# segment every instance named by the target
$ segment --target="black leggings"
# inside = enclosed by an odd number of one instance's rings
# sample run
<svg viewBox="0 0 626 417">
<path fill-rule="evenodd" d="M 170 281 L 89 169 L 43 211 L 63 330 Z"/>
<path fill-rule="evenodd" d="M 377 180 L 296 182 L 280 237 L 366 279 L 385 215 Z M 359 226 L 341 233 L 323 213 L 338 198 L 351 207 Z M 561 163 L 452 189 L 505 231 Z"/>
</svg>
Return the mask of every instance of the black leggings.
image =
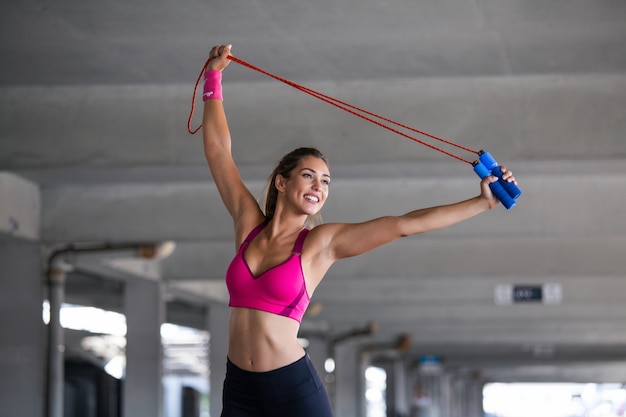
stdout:
<svg viewBox="0 0 626 417">
<path fill-rule="evenodd" d="M 332 417 L 332 411 L 326 391 L 308 356 L 303 358 L 289 365 L 267 372 L 252 372 L 241 369 L 228 360 L 223 392 L 223 409 L 220 417 Z"/>
</svg>

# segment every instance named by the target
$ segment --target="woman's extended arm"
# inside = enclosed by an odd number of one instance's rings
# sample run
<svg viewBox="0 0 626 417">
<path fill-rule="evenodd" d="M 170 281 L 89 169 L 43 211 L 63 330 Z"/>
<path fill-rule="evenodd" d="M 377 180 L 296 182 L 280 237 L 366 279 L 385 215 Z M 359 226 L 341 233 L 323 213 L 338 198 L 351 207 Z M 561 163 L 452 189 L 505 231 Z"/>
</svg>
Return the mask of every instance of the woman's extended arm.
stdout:
<svg viewBox="0 0 626 417">
<path fill-rule="evenodd" d="M 497 177 L 488 177 L 481 181 L 481 194 L 476 197 L 456 203 L 416 210 L 401 216 L 386 216 L 362 223 L 350 224 L 329 224 L 319 226 L 321 234 L 325 239 L 327 245 L 326 256 L 330 262 L 344 258 L 358 255 L 395 240 L 401 237 L 428 232 L 447 227 L 475 216 L 496 206 L 498 202 L 491 192 L 489 183 L 496 181 Z M 511 172 L 503 168 L 503 178 L 508 181 L 516 181 Z"/>
<path fill-rule="evenodd" d="M 243 182 L 232 156 L 231 149 L 231 138 L 222 100 L 209 98 L 204 102 L 203 121 L 203 138 L 205 155 L 214 181 L 218 189 L 222 199 L 235 224 L 237 241 L 238 244 L 241 236 L 245 234 L 255 226 L 263 221 L 264 217 L 255 199 Z M 212 58 L 207 67 L 207 71 L 221 71 L 231 62 L 227 57 L 230 53 L 230 45 L 223 45 L 212 48 L 210 57 Z"/>
</svg>

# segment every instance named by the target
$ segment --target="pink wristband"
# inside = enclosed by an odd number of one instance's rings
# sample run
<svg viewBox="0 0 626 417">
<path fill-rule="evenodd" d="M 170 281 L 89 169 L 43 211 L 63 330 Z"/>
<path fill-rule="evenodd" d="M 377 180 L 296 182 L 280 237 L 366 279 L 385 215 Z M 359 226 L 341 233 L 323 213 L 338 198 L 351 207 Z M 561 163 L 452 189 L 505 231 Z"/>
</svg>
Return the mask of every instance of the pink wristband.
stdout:
<svg viewBox="0 0 626 417">
<path fill-rule="evenodd" d="M 223 100 L 222 93 L 222 88 L 221 84 L 222 76 L 222 72 L 218 70 L 206 70 L 204 74 L 205 83 L 202 97 L 204 102 L 208 99 L 214 99 Z"/>
</svg>

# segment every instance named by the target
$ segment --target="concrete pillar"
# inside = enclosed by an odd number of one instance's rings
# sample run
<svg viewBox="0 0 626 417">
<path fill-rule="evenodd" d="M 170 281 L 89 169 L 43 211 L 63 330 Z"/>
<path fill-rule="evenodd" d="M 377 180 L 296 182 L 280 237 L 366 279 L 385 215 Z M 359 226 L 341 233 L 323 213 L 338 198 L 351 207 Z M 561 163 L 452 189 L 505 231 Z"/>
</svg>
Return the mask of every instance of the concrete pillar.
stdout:
<svg viewBox="0 0 626 417">
<path fill-rule="evenodd" d="M 226 371 L 226 366 L 228 347 L 228 327 L 229 309 L 227 305 L 216 303 L 212 303 L 209 308 L 209 331 L 210 335 L 209 346 L 210 390 L 210 417 L 219 417 L 222 409 L 222 392 L 224 379 Z"/>
<path fill-rule="evenodd" d="M 446 387 L 446 376 L 443 372 L 437 356 L 424 356 L 420 358 L 419 366 L 416 372 L 413 393 L 411 417 L 449 417 L 442 408 L 447 408 L 446 404 L 449 402 L 449 396 Z"/>
<path fill-rule="evenodd" d="M 41 210 L 40 193 L 38 186 L 34 183 L 9 172 L 0 172 L 0 233 L 8 236 L 25 239 L 38 242 L 40 234 L 40 214 Z"/>
<path fill-rule="evenodd" d="M 65 299 L 66 268 L 62 261 L 53 261 L 47 272 L 49 309 L 48 339 L 47 372 L 47 391 L 48 417 L 64 417 L 64 411 L 65 361 L 65 345 L 64 330 L 61 325 L 60 320 L 60 311 Z"/>
<path fill-rule="evenodd" d="M 407 377 L 407 370 L 405 361 L 397 357 L 389 368 L 391 372 L 388 372 L 388 387 L 393 387 L 393 396 L 389 399 L 393 401 L 392 404 L 387 403 L 387 409 L 389 410 L 391 404 L 395 416 L 409 416 L 409 406 L 408 393 L 409 393 Z"/>
<path fill-rule="evenodd" d="M 306 349 L 307 353 L 315 367 L 315 368 L 323 381 L 326 373 L 324 367 L 325 362 L 328 356 L 328 344 L 326 338 L 321 336 L 316 336 L 308 337 L 309 346 Z"/>
<path fill-rule="evenodd" d="M 307 353 L 323 383 L 332 406 L 333 402 L 334 378 L 335 377 L 334 373 L 328 373 L 325 368 L 327 359 L 332 355 L 329 348 L 329 342 L 326 336 L 322 334 L 317 334 L 308 337 L 309 345 L 306 349 Z"/>
<path fill-rule="evenodd" d="M 449 376 L 449 386 L 451 390 L 452 397 L 450 402 L 452 406 L 450 417 L 467 417 L 466 412 L 467 401 L 466 392 L 467 388 L 466 383 L 466 375 L 461 372 L 450 372 L 445 374 Z"/>
<path fill-rule="evenodd" d="M 442 385 L 442 417 L 483 417 L 482 398 L 482 389 L 483 383 L 479 378 L 477 373 L 473 371 L 460 369 L 448 369 L 443 372 L 441 381 Z"/>
<path fill-rule="evenodd" d="M 481 417 L 484 415 L 483 404 L 483 394 L 482 392 L 484 383 L 480 378 L 479 373 L 474 371 L 468 371 L 459 375 L 458 380 L 459 399 L 460 403 L 459 408 L 459 416 L 464 417 Z"/>
<path fill-rule="evenodd" d="M 162 282 L 138 278 L 127 280 L 125 288 L 125 309 L 127 325 L 126 368 L 126 375 L 124 380 L 122 400 L 123 416 L 142 417 L 161 417 L 163 413 L 163 391 L 162 386 L 163 368 L 162 363 L 163 355 L 160 328 L 165 316 L 164 288 Z"/>
<path fill-rule="evenodd" d="M 0 318 L 0 406 L 2 415 L 11 416 L 44 416 L 45 372 L 46 367 L 44 359 L 45 335 L 42 317 L 42 303 L 44 295 L 41 249 L 38 243 L 21 239 L 0 236 Z"/>
<path fill-rule="evenodd" d="M 457 404 L 458 400 L 455 394 L 454 385 L 455 379 L 453 374 L 449 372 L 442 372 L 440 380 L 441 386 L 440 390 L 441 392 L 441 406 L 440 415 L 443 417 L 452 417 L 457 415 Z"/>
<path fill-rule="evenodd" d="M 339 345 L 335 348 L 335 361 L 336 365 L 335 372 L 335 384 L 334 407 L 335 417 L 351 417 L 358 416 L 359 402 L 361 399 L 359 393 L 359 386 L 364 377 L 361 372 L 360 349 L 358 345 L 354 342 L 346 342 Z"/>
<path fill-rule="evenodd" d="M 8 416 L 44 416 L 46 392 L 45 383 L 46 367 L 44 350 L 46 345 L 44 326 L 42 319 L 42 302 L 44 297 L 43 261 L 39 242 L 40 224 L 40 193 L 37 185 L 11 173 L 0 171 L 0 385 L 0 414 Z"/>
<path fill-rule="evenodd" d="M 468 417 L 484 417 L 483 400 L 483 393 L 484 381 L 480 379 L 479 375 L 476 375 L 472 380 L 469 389 L 470 389 L 469 396 L 469 403 L 468 407 L 469 411 Z"/>
</svg>

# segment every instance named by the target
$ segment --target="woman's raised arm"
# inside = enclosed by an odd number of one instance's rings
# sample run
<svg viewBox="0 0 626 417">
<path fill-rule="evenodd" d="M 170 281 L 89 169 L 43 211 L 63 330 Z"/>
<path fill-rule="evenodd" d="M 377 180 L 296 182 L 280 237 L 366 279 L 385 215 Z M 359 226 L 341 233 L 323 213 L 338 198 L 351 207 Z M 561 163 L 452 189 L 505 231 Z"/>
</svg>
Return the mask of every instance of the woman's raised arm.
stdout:
<svg viewBox="0 0 626 417">
<path fill-rule="evenodd" d="M 203 127 L 202 131 L 205 155 L 214 181 L 218 189 L 222 199 L 235 224 L 237 239 L 258 224 L 263 221 L 264 217 L 254 197 L 244 184 L 242 180 L 231 153 L 231 137 L 221 97 L 221 73 L 229 63 L 230 45 L 214 46 L 210 54 L 211 59 L 207 67 L 206 85 L 204 96 Z"/>
</svg>

